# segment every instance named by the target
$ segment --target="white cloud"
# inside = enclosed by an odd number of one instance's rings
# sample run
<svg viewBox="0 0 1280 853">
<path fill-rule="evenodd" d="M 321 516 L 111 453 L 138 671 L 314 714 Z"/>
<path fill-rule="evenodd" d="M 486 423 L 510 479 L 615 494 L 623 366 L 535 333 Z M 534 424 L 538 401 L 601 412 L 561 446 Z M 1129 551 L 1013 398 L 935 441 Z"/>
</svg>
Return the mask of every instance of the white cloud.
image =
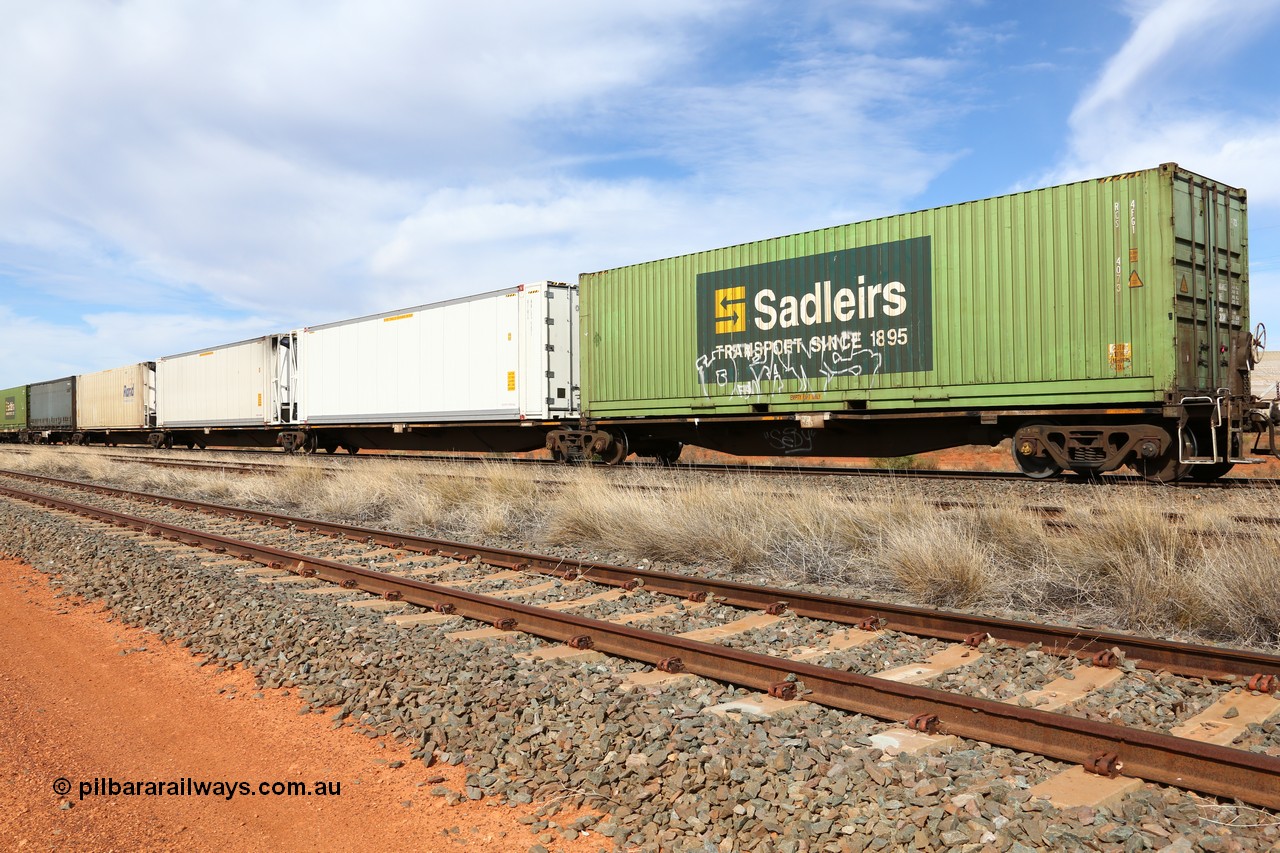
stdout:
<svg viewBox="0 0 1280 853">
<path fill-rule="evenodd" d="M 952 103 L 957 62 L 915 47 L 902 21 L 919 22 L 947 7 L 943 0 L 822 5 L 805 13 L 762 0 L 656 0 L 642 4 L 476 2 L 461 4 L 323 2 L 175 4 L 161 0 L 0 2 L 0 276 L 90 315 L 40 321 L 0 291 L 0 328 L 14 327 L 22 341 L 60 340 L 62 368 L 88 370 L 242 336 L 464 294 L 544 277 L 570 279 L 582 271 L 897 211 L 958 156 L 953 138 L 935 132 L 966 107 Z M 727 39 L 745 37 L 763 51 L 745 61 Z"/>
<path fill-rule="evenodd" d="M 109 312 L 87 315 L 77 324 L 53 322 L 19 314 L 0 304 L 0 328 L 5 329 L 6 347 L 12 352 L 36 354 L 32 360 L 0 359 L 0 389 L 143 361 L 196 348 L 241 340 L 277 330 L 277 323 L 258 315 L 228 319 L 212 318 L 206 315 Z"/>
<path fill-rule="evenodd" d="M 1248 187 L 1252 201 L 1272 205 L 1280 203 L 1280 170 L 1273 155 L 1280 136 L 1280 105 L 1273 100 L 1263 104 L 1240 99 L 1241 80 L 1223 79 L 1215 86 L 1218 73 L 1280 14 L 1280 4 L 1270 0 L 1244 0 L 1226 5 L 1195 0 L 1162 0 L 1131 4 L 1130 11 L 1135 20 L 1134 31 L 1071 111 L 1069 147 L 1063 159 L 1035 183 L 1056 183 L 1121 172 L 1171 162 L 1233 185 Z"/>
<path fill-rule="evenodd" d="M 112 4 L 82 3 L 8 4 L 0 36 L 0 216 L 0 234 L 53 266 L 64 252 L 124 257 L 159 280 L 197 283 L 233 306 L 287 305 L 304 289 L 314 299 L 335 304 L 349 298 L 351 279 L 397 221 L 440 185 L 469 184 L 492 173 L 534 168 L 544 156 L 524 122 L 678 69 L 710 4 L 658 2 L 631 9 L 578 1 L 544 7 L 533 4 L 342 3 L 280 5 L 234 2 L 214 8 L 137 0 Z"/>
<path fill-rule="evenodd" d="M 1155 4 L 1143 4 L 1134 10 L 1139 19 L 1133 33 L 1120 50 L 1107 64 L 1101 76 L 1073 111 L 1072 123 L 1085 121 L 1098 112 L 1119 105 L 1135 95 L 1145 79 L 1160 67 L 1180 45 L 1191 39 L 1203 39 L 1202 27 L 1212 21 L 1232 31 L 1247 17 L 1231 7 L 1197 0 L 1165 0 Z"/>
</svg>

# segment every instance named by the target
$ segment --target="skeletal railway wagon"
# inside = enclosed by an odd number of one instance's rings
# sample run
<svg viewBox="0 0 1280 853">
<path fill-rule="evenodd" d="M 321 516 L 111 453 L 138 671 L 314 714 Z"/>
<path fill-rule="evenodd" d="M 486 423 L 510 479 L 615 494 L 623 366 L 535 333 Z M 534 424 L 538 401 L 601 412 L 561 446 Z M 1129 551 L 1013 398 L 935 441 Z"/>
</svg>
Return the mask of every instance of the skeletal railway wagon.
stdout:
<svg viewBox="0 0 1280 853">
<path fill-rule="evenodd" d="M 1265 332 L 1249 329 L 1246 192 L 1167 164 L 1152 169 L 850 224 L 582 275 L 579 282 L 583 422 L 548 434 L 548 445 L 556 456 L 621 459 L 631 452 L 673 459 L 684 441 L 744 455 L 891 456 L 1012 438 L 1013 455 L 1023 473 L 1042 478 L 1069 469 L 1089 475 L 1129 465 L 1152 480 L 1214 479 L 1273 439 L 1277 412 L 1262 406 L 1250 393 L 1250 370 L 1259 358 Z"/>
</svg>

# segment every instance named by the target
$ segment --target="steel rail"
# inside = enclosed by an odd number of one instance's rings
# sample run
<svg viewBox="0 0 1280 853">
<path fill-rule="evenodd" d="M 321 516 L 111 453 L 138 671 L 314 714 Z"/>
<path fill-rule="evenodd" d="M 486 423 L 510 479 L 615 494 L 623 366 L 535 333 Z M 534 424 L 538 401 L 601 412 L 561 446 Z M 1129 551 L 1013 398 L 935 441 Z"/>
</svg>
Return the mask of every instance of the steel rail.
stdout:
<svg viewBox="0 0 1280 853">
<path fill-rule="evenodd" d="M 925 730 L 946 733 L 1088 766 L 1108 763 L 1115 772 L 1272 808 L 1280 808 L 1280 758 L 1104 723 L 921 687 L 696 641 L 485 596 L 104 509 L 1 486 L 0 494 L 238 557 L 424 607 L 452 609 L 460 615 L 546 638 L 743 686 L 767 690 L 798 680 L 808 701 L 892 721 L 923 718 Z"/>
<path fill-rule="evenodd" d="M 1246 680 L 1258 675 L 1280 675 L 1280 656 L 1246 650 L 1223 648 L 1076 627 L 1051 625 L 776 588 L 535 554 L 245 509 L 2 470 L 4 475 L 35 482 L 94 491 L 128 499 L 165 503 L 175 507 L 228 516 L 423 553 L 466 559 L 477 557 L 493 565 L 559 576 L 570 575 L 607 586 L 622 587 L 641 581 L 648 591 L 685 598 L 709 595 L 730 606 L 763 611 L 782 603 L 799 616 L 856 626 L 872 618 L 881 628 L 956 642 L 984 635 L 1018 647 L 1038 643 L 1050 654 L 1089 659 L 1099 652 L 1116 649 L 1140 668 L 1223 681 Z"/>
</svg>

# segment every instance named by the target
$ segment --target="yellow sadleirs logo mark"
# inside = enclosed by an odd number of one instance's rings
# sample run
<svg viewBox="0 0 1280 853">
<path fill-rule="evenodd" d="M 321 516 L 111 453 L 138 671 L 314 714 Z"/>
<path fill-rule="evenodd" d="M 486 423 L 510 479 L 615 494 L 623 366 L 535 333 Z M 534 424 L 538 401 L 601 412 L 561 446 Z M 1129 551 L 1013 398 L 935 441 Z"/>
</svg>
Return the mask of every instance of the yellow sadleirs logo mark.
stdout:
<svg viewBox="0 0 1280 853">
<path fill-rule="evenodd" d="M 715 312 L 715 334 L 724 334 L 745 331 L 746 327 L 746 290 L 745 285 L 714 290 Z"/>
</svg>

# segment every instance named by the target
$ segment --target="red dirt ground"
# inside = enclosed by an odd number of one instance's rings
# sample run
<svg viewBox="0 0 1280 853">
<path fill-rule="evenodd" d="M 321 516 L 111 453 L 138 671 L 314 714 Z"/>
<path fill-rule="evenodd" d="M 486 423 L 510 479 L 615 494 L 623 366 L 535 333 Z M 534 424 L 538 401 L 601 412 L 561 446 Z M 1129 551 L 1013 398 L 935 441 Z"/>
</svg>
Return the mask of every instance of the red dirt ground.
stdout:
<svg viewBox="0 0 1280 853">
<path fill-rule="evenodd" d="M 330 715 L 298 715 L 299 701 L 279 690 L 260 690 L 243 670 L 216 674 L 178 646 L 167 646 L 152 634 L 110 622 L 97 606 L 54 596 L 43 574 L 20 562 L 0 561 L 0 846 L 13 850 L 336 850 L 381 849 L 523 851 L 540 842 L 551 850 L 594 851 L 613 844 L 595 833 L 570 842 L 544 831 L 539 837 L 516 820 L 534 807 L 509 808 L 491 800 L 450 805 L 430 793 L 437 783 L 462 792 L 466 767 L 426 767 L 410 758 L 407 748 L 331 729 Z M 296 780 L 341 782 L 340 796 L 89 796 L 79 799 L 79 784 L 97 777 L 131 780 L 243 780 L 252 783 Z M 52 785 L 60 777 L 71 781 L 71 793 L 59 797 Z M 551 819 L 566 827 L 579 813 L 564 812 Z"/>
</svg>

